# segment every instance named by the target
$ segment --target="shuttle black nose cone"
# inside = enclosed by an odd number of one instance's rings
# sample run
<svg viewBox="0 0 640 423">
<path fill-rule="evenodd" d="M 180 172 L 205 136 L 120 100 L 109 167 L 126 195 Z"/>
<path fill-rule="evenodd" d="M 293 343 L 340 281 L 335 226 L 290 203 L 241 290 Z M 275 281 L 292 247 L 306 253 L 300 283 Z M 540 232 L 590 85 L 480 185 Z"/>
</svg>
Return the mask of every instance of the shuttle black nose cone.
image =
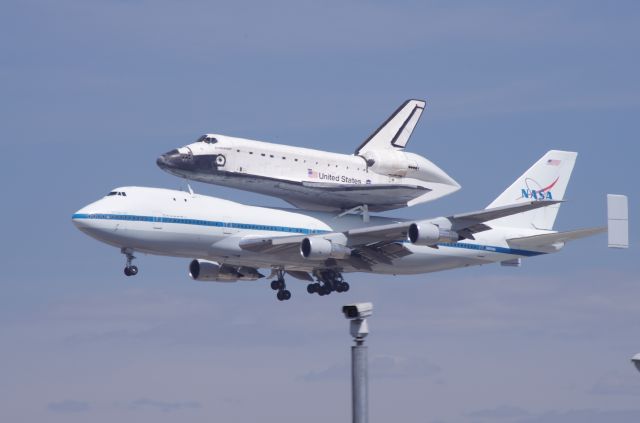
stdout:
<svg viewBox="0 0 640 423">
<path fill-rule="evenodd" d="M 180 169 L 185 162 L 185 158 L 179 153 L 177 149 L 175 149 L 159 156 L 156 161 L 157 165 L 162 169 L 167 170 L 176 169 Z"/>
</svg>

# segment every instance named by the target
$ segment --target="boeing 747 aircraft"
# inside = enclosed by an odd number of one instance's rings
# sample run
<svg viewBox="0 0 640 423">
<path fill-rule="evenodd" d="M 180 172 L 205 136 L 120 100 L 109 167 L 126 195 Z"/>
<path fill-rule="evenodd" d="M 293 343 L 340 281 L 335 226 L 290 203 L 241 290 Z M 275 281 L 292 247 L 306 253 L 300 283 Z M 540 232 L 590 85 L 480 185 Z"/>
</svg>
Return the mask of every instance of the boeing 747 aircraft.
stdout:
<svg viewBox="0 0 640 423">
<path fill-rule="evenodd" d="M 362 272 L 399 275 L 424 273 L 497 262 L 511 266 L 520 265 L 521 259 L 559 251 L 569 241 L 606 231 L 606 226 L 565 232 L 554 231 L 553 226 L 576 159 L 576 152 L 549 151 L 486 208 L 479 211 L 427 219 L 407 220 L 371 216 L 369 222 L 358 216 L 324 212 L 256 207 L 187 192 L 153 188 L 127 187 L 114 189 L 105 197 L 77 211 L 72 217 L 73 223 L 86 234 L 121 250 L 127 259 L 125 274 L 129 276 L 138 274 L 138 268 L 132 264 L 135 252 L 190 258 L 189 273 L 192 279 L 199 281 L 233 282 L 241 280 L 256 280 L 263 277 L 259 269 L 270 269 L 275 279 L 270 283 L 280 301 L 292 296 L 285 283 L 285 274 L 308 282 L 307 291 L 321 295 L 347 291 L 350 285 L 342 279 L 345 273 Z M 609 207 L 609 245 L 625 248 L 628 244 L 626 196 L 610 196 Z"/>
<path fill-rule="evenodd" d="M 202 135 L 196 142 L 168 152 L 157 159 L 158 166 L 172 174 L 193 180 L 251 191 L 278 197 L 297 207 L 310 210 L 337 211 L 360 211 L 366 215 L 368 211 L 381 211 L 410 206 L 433 200 L 457 191 L 461 187 L 442 170 L 424 157 L 404 151 L 409 139 L 425 107 L 425 102 L 420 100 L 408 100 L 351 155 L 341 154 L 213 134 Z"/>
</svg>

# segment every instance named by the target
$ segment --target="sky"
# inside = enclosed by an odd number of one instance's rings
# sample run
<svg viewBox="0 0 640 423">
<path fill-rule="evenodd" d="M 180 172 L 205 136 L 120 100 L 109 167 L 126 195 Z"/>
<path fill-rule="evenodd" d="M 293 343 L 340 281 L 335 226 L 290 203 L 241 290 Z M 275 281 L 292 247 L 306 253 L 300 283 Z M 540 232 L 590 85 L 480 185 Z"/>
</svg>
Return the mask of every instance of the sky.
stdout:
<svg viewBox="0 0 640 423">
<path fill-rule="evenodd" d="M 259 421 L 306 422 L 344 421 L 350 418 L 349 348 L 352 343 L 339 307 L 358 300 L 374 302 L 369 338 L 371 422 L 485 423 L 640 422 L 640 376 L 628 359 L 640 350 L 640 294 L 636 192 L 640 98 L 640 2 L 546 1 L 533 2 L 465 1 L 240 1 L 232 2 L 149 0 L 4 0 L 0 17 L 0 100 L 3 196 L 0 252 L 0 421 L 77 422 Z M 410 218 L 424 218 L 482 209 L 549 148 L 580 152 L 556 226 L 561 231 L 604 224 L 606 192 L 630 195 L 632 249 L 608 250 L 604 235 L 577 241 L 558 254 L 526 259 L 519 270 L 492 265 L 414 276 L 348 275 L 350 292 L 323 297 L 306 295 L 305 284 L 291 281 L 292 301 L 278 303 L 265 280 L 233 284 L 197 283 L 187 277 L 188 260 L 141 255 L 135 279 L 123 276 L 124 257 L 117 250 L 85 236 L 73 227 L 70 214 L 118 186 L 135 185 L 184 189 L 184 182 L 156 168 L 155 157 L 209 132 L 350 153 L 406 98 L 426 99 L 427 107 L 407 149 L 430 158 L 463 185 L 461 191 L 435 202 L 385 214 Z M 193 182 L 194 191 L 250 204 L 284 207 L 279 199 Z"/>
</svg>

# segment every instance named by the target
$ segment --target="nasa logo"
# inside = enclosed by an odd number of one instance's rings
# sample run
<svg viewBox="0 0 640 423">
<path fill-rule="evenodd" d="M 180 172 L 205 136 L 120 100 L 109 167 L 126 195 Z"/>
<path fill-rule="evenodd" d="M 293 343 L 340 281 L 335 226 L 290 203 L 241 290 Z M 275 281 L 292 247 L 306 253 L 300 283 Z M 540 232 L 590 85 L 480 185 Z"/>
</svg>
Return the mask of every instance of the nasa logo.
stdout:
<svg viewBox="0 0 640 423">
<path fill-rule="evenodd" d="M 521 198 L 539 200 L 553 200 L 553 196 L 551 190 L 559 180 L 558 176 L 552 183 L 547 186 L 542 188 L 534 189 L 529 186 L 534 184 L 540 188 L 540 184 L 533 180 L 528 178 L 525 181 L 527 187 L 521 189 Z"/>
</svg>

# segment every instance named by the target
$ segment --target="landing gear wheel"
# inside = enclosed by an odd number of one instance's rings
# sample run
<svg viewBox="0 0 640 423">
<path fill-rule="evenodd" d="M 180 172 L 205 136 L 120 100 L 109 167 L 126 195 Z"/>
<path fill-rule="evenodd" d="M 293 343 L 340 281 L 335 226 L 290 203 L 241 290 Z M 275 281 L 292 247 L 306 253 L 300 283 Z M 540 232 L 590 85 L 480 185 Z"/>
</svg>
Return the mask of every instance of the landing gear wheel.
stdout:
<svg viewBox="0 0 640 423">
<path fill-rule="evenodd" d="M 307 287 L 307 291 L 309 294 L 313 294 L 317 292 L 317 288 L 316 285 L 318 285 L 314 283 L 312 284 L 308 284 Z"/>
<path fill-rule="evenodd" d="M 317 286 L 312 289 L 310 284 L 307 289 L 310 294 L 314 292 L 321 296 L 328 295 L 333 291 L 340 293 L 348 291 L 350 287 L 348 283 L 344 281 L 342 274 L 338 271 L 333 269 L 314 270 L 314 275 L 319 283 L 312 284 Z"/>
<path fill-rule="evenodd" d="M 278 280 L 273 280 L 270 285 L 272 290 L 280 290 L 284 288 L 284 281 Z"/>
<path fill-rule="evenodd" d="M 124 274 L 127 276 L 134 276 L 138 273 L 138 269 L 136 265 L 132 265 L 132 261 L 136 258 L 133 254 L 133 250 L 129 248 L 122 248 L 120 252 L 126 256 L 126 264 L 124 270 Z"/>
<path fill-rule="evenodd" d="M 126 266 L 124 269 L 124 274 L 127 276 L 133 276 L 137 275 L 138 271 L 138 270 L 137 266 L 133 265 L 131 266 Z"/>
<path fill-rule="evenodd" d="M 284 270 L 277 270 L 277 279 L 271 282 L 270 287 L 277 292 L 276 296 L 279 301 L 285 301 L 291 299 L 291 292 L 286 289 L 286 284 L 284 278 Z"/>
<path fill-rule="evenodd" d="M 290 299 L 291 297 L 291 292 L 285 289 L 286 290 L 279 290 L 277 294 L 277 299 L 281 301 L 285 301 Z"/>
</svg>

